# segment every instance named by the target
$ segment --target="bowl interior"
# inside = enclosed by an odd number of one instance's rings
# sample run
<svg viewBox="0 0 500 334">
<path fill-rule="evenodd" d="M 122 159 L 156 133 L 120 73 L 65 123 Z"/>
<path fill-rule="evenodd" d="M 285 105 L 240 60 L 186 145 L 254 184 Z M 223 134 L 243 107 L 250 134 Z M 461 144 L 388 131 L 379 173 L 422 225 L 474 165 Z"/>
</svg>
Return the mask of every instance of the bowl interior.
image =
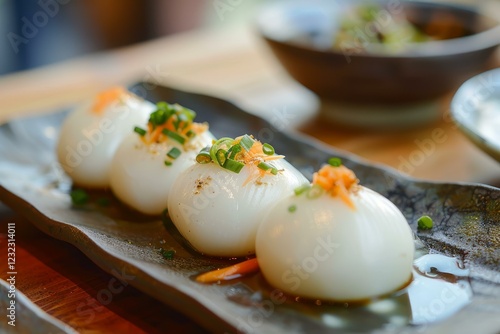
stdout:
<svg viewBox="0 0 500 334">
<path fill-rule="evenodd" d="M 377 3 L 378 7 L 371 10 L 374 18 L 374 24 L 366 24 L 356 28 L 356 38 L 351 45 L 359 49 L 357 53 L 367 56 L 392 56 L 382 46 L 368 42 L 368 37 L 376 33 L 377 27 L 387 25 L 395 18 L 402 15 L 422 32 L 435 40 L 431 42 L 419 43 L 407 43 L 404 50 L 399 50 L 397 55 L 414 55 L 439 50 L 452 52 L 455 45 L 438 45 L 460 38 L 468 37 L 487 32 L 498 27 L 500 23 L 499 19 L 478 12 L 477 8 L 470 6 L 446 4 L 418 1 L 391 1 L 387 0 L 371 1 L 362 0 L 346 1 L 333 1 L 318 0 L 309 2 L 303 1 L 279 2 L 265 8 L 258 18 L 258 26 L 264 37 L 272 40 L 318 50 L 336 53 L 346 51 L 339 49 L 333 49 L 332 44 L 341 26 L 344 17 L 356 6 Z M 481 38 L 485 44 L 487 36 L 489 44 L 495 45 L 500 42 L 500 36 L 492 34 Z"/>
</svg>

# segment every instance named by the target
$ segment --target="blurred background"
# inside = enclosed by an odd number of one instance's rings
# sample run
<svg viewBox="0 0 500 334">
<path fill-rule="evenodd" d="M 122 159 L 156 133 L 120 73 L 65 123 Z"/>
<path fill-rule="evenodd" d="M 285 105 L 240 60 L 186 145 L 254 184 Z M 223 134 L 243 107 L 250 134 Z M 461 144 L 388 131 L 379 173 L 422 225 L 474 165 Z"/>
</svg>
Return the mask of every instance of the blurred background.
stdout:
<svg viewBox="0 0 500 334">
<path fill-rule="evenodd" d="M 93 52 L 120 47 L 163 36 L 198 28 L 227 27 L 245 21 L 263 1 L 259 0 L 246 1 L 238 0 L 224 1 L 186 0 L 29 0 L 0 0 L 0 36 L 5 36 L 0 43 L 0 75 L 44 65 Z M 238 3 L 238 10 L 222 18 L 221 13 L 233 10 L 232 4 Z"/>
<path fill-rule="evenodd" d="M 0 36 L 6 36 L 0 40 L 0 75 L 44 65 L 93 52 L 120 47 L 166 35 L 173 34 L 193 29 L 220 28 L 229 29 L 235 25 L 248 23 L 253 17 L 261 4 L 270 1 L 256 0 L 103 0 L 0 0 Z M 461 3 L 468 2 L 472 4 L 475 0 L 453 0 Z M 232 15 L 220 15 L 229 11 Z"/>
</svg>

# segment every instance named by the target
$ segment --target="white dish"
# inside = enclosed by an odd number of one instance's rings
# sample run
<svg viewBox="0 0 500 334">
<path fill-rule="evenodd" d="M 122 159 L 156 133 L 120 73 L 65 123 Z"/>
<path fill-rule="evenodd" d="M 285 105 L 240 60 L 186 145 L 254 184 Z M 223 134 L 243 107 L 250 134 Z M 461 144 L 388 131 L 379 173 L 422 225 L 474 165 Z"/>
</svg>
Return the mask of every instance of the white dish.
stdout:
<svg viewBox="0 0 500 334">
<path fill-rule="evenodd" d="M 458 89 L 453 98 L 451 105 L 451 113 L 454 120 L 461 131 L 474 143 L 485 152 L 495 159 L 500 162 L 500 67 L 480 74 L 468 80 Z"/>
</svg>

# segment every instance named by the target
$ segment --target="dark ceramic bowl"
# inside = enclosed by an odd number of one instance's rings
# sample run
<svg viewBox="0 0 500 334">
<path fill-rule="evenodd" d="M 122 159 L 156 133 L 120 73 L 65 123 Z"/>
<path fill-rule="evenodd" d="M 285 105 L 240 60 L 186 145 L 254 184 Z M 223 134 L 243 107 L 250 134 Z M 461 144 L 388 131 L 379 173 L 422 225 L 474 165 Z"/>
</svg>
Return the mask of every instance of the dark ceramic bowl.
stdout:
<svg viewBox="0 0 500 334">
<path fill-rule="evenodd" d="M 379 13 L 379 23 L 383 24 L 394 13 L 403 11 L 409 21 L 419 28 L 426 29 L 432 28 L 434 34 L 443 35 L 444 39 L 418 43 L 410 43 L 401 53 L 389 53 L 377 45 L 364 43 L 363 34 L 370 34 L 369 26 L 360 27 L 357 43 L 358 47 L 334 50 L 331 45 L 339 24 L 347 9 L 360 1 L 288 1 L 275 3 L 264 8 L 257 18 L 259 31 L 277 58 L 292 77 L 320 97 L 331 101 L 364 104 L 401 105 L 433 100 L 455 89 L 469 77 L 485 69 L 493 59 L 493 54 L 500 41 L 500 19 L 481 12 L 476 8 L 447 4 L 407 1 L 386 1 Z M 448 31 L 461 31 L 458 36 Z"/>
</svg>

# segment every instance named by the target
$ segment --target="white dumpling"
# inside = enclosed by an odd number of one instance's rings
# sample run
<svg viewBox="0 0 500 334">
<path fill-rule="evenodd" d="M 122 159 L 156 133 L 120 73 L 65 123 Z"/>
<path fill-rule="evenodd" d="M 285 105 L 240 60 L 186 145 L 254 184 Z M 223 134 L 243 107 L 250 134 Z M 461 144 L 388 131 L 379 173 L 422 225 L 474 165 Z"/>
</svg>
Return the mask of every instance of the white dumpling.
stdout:
<svg viewBox="0 0 500 334">
<path fill-rule="evenodd" d="M 177 105 L 172 105 L 165 103 L 158 103 L 158 109 L 151 116 L 146 129 L 138 128 L 135 133 L 131 133 L 120 145 L 116 152 L 111 164 L 111 188 L 116 197 L 129 206 L 143 213 L 151 215 L 157 215 L 167 208 L 167 200 L 170 195 L 171 186 L 180 173 L 196 162 L 196 157 L 199 151 L 212 143 L 213 137 L 206 124 L 193 123 L 195 112 Z"/>
<path fill-rule="evenodd" d="M 114 88 L 100 94 L 94 99 L 84 104 L 70 113 L 64 121 L 61 128 L 57 146 L 57 152 L 58 160 L 65 171 L 77 185 L 93 188 L 105 188 L 109 186 L 110 178 L 110 165 L 115 151 L 123 139 L 133 131 L 134 125 L 146 123 L 150 114 L 155 108 L 153 104 L 127 91 L 123 88 Z"/>
<path fill-rule="evenodd" d="M 168 203 L 168 210 L 170 217 L 179 231 L 191 244 L 198 251 L 207 255 L 229 257 L 236 257 L 249 255 L 255 253 L 255 238 L 258 226 L 268 209 L 277 201 L 296 187 L 307 183 L 306 178 L 283 158 L 271 162 L 277 172 L 276 175 L 265 173 L 259 176 L 259 168 L 254 164 L 248 163 L 237 173 L 222 167 L 214 161 L 204 164 L 195 164 L 182 173 L 172 187 L 172 192 L 176 195 L 170 197 Z"/>
<path fill-rule="evenodd" d="M 137 134 L 131 134 L 123 141 L 118 149 L 112 162 L 111 173 L 111 187 L 114 193 L 122 202 L 143 213 L 153 215 L 157 215 L 167 208 L 167 202 L 173 182 L 178 178 L 179 174 L 195 163 L 197 153 L 206 146 L 211 144 L 213 137 L 208 130 L 192 140 L 188 148 L 171 139 L 161 143 L 145 144 Z M 180 156 L 174 160 L 168 159 L 167 154 L 174 147 L 181 151 Z M 171 165 L 165 165 L 165 160 L 170 161 Z"/>
<path fill-rule="evenodd" d="M 256 252 L 262 273 L 271 285 L 289 294 L 312 299 L 343 301 L 363 300 L 392 292 L 408 283 L 411 279 L 414 250 L 413 235 L 406 220 L 398 208 L 383 196 L 367 188 L 354 184 L 350 190 L 345 193 L 346 188 L 329 192 L 316 185 L 299 195 L 289 194 L 273 207 L 260 224 L 256 240 Z M 335 182 L 342 184 L 344 170 Z"/>
</svg>

